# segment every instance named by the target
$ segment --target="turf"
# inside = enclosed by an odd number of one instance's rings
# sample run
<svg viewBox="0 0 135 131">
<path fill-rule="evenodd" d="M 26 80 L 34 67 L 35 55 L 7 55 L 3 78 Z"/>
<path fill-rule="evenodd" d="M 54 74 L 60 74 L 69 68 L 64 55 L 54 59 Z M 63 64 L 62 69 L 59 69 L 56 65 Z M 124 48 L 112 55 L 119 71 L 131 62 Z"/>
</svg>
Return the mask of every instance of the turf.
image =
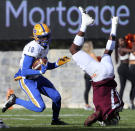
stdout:
<svg viewBox="0 0 135 131">
<path fill-rule="evenodd" d="M 134 130 L 135 128 L 135 110 L 122 110 L 124 111 L 120 113 L 121 119 L 118 126 L 114 126 L 102 127 L 97 123 L 94 124 L 90 127 L 84 127 L 83 124 L 88 115 L 92 113 L 94 111 L 88 111 L 81 109 L 61 109 L 60 116 L 61 120 L 62 120 L 70 125 L 57 126 L 53 126 L 51 125 L 52 111 L 51 109 L 47 109 L 41 113 L 38 113 L 26 110 L 27 109 L 15 109 L 11 110 L 6 111 L 8 112 L 2 113 L 0 115 L 0 116 L 7 125 L 12 128 L 16 127 L 17 130 L 17 127 L 22 129 L 22 128 L 26 128 L 30 130 L 35 131 L 32 129 L 37 129 L 40 131 L 45 128 L 48 130 L 54 129 L 57 131 L 57 129 L 60 130 L 64 130 L 64 131 L 68 129 L 68 130 L 79 131 L 80 129 L 85 130 L 90 130 L 97 129 L 95 130 L 101 129 L 99 130 L 106 129 L 113 129 L 113 131 L 114 131 L 117 129 L 127 129 Z M 20 129 L 18 130 L 22 131 Z"/>
</svg>

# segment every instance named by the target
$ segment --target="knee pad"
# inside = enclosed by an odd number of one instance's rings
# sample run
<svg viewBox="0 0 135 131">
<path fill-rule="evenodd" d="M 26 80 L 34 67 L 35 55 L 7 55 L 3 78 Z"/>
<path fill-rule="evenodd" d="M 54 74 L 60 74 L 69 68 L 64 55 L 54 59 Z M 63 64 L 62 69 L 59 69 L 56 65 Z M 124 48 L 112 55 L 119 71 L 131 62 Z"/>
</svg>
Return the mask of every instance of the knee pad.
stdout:
<svg viewBox="0 0 135 131">
<path fill-rule="evenodd" d="M 39 110 L 37 111 L 42 112 L 46 109 L 46 108 L 45 104 L 41 104 Z"/>
</svg>

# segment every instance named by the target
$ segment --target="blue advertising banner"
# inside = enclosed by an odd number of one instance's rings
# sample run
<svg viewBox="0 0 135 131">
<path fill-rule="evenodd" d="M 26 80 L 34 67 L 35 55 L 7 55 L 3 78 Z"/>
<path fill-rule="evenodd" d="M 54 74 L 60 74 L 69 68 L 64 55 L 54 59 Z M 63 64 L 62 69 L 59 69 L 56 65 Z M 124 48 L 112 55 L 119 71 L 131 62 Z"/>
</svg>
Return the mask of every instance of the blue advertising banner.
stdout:
<svg viewBox="0 0 135 131">
<path fill-rule="evenodd" d="M 116 0 L 118 1 L 112 0 L 84 0 L 86 1 L 78 0 L 71 0 L 73 1 L 67 0 L 12 0 L 0 0 L 0 40 L 23 40 L 28 39 L 31 35 L 32 37 L 32 32 L 33 26 L 37 23 L 45 23 L 51 28 L 52 34 L 52 38 L 55 39 L 72 39 L 74 36 L 79 30 L 80 25 L 81 21 L 81 17 L 80 13 L 78 9 L 79 6 L 82 6 L 95 20 L 94 24 L 87 29 L 86 37 L 90 39 L 103 39 L 107 37 L 110 31 L 111 25 L 111 17 L 115 15 L 119 16 L 118 36 L 123 36 L 130 32 L 130 33 L 134 33 L 135 16 L 134 13 L 134 5 L 135 1 L 131 0 Z"/>
</svg>

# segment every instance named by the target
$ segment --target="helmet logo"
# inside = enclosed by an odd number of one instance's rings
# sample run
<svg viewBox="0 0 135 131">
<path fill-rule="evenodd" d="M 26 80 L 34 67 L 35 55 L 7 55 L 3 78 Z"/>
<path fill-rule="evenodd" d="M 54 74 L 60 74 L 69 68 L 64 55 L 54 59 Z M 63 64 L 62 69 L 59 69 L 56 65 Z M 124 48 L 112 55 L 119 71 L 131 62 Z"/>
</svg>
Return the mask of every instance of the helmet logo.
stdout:
<svg viewBox="0 0 135 131">
<path fill-rule="evenodd" d="M 33 33 L 35 34 L 36 33 L 36 29 L 33 29 Z"/>
</svg>

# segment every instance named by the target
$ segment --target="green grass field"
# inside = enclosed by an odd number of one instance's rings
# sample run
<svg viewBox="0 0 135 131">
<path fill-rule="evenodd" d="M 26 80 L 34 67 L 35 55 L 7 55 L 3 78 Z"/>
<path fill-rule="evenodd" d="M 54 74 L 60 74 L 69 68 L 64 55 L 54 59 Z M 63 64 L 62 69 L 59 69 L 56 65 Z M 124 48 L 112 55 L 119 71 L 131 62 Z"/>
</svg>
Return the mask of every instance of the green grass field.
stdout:
<svg viewBox="0 0 135 131">
<path fill-rule="evenodd" d="M 79 129 L 85 130 L 100 129 L 113 129 L 113 131 L 115 131 L 115 129 L 125 129 L 132 128 L 132 130 L 135 129 L 135 110 L 122 110 L 124 111 L 120 113 L 121 119 L 118 126 L 114 126 L 102 127 L 97 123 L 94 124 L 90 127 L 84 127 L 83 124 L 88 115 L 92 113 L 94 111 L 86 111 L 82 109 L 61 109 L 60 116 L 61 120 L 65 121 L 66 122 L 70 124 L 68 125 L 58 126 L 54 126 L 50 125 L 51 121 L 52 114 L 52 110 L 51 109 L 47 109 L 41 113 L 37 113 L 23 109 L 14 109 L 12 110 L 8 110 L 7 112 L 3 113 L 0 114 L 2 116 L 0 116 L 6 124 L 12 128 L 16 127 L 23 128 L 31 129 L 33 131 L 34 127 L 36 130 L 36 128 L 40 129 L 39 131 L 42 129 L 55 129 L 62 130 L 71 129 L 74 131 L 79 131 Z"/>
</svg>

